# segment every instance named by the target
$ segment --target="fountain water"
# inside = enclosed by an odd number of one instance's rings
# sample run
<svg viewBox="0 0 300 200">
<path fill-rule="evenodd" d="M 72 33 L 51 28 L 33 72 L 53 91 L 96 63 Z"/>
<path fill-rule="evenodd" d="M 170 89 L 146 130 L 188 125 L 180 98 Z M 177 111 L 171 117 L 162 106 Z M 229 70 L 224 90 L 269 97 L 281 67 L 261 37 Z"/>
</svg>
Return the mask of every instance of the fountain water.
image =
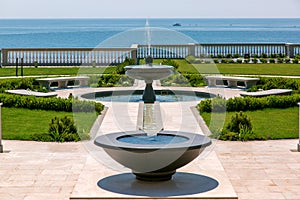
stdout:
<svg viewBox="0 0 300 200">
<path fill-rule="evenodd" d="M 148 54 L 145 65 L 135 65 L 125 67 L 127 76 L 135 79 L 144 80 L 146 84 L 142 98 L 145 104 L 143 108 L 143 123 L 142 130 L 127 132 L 112 133 L 100 136 L 95 139 L 94 143 L 98 146 L 102 147 L 112 158 L 124 166 L 130 168 L 135 175 L 137 179 L 145 181 L 163 181 L 171 179 L 176 170 L 194 160 L 205 148 L 211 144 L 211 140 L 205 136 L 199 134 L 175 131 L 165 131 L 162 124 L 159 107 L 159 103 L 155 103 L 156 97 L 152 86 L 153 80 L 159 80 L 170 76 L 173 72 L 173 66 L 155 65 L 152 62 L 150 41 L 151 43 L 151 37 L 149 24 L 147 20 L 146 25 L 146 33 L 148 45 Z"/>
</svg>

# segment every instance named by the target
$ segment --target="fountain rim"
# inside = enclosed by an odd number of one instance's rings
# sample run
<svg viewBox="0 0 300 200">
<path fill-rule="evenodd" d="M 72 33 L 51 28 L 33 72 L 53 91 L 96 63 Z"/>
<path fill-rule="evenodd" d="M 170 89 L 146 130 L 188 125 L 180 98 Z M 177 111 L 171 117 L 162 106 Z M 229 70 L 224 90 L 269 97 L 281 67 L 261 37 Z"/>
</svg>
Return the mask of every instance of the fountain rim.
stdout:
<svg viewBox="0 0 300 200">
<path fill-rule="evenodd" d="M 187 141 L 177 143 L 163 144 L 135 144 L 122 142 L 118 141 L 118 138 L 122 137 L 138 135 L 146 135 L 145 131 L 139 130 L 141 131 L 136 131 L 120 132 L 110 133 L 99 136 L 94 140 L 94 144 L 103 148 L 117 150 L 138 151 L 144 151 L 167 150 L 189 150 L 203 148 L 208 146 L 212 144 L 211 139 L 206 136 L 194 133 L 177 131 L 161 131 L 157 134 L 162 135 L 167 135 L 183 137 L 187 138 Z"/>
</svg>

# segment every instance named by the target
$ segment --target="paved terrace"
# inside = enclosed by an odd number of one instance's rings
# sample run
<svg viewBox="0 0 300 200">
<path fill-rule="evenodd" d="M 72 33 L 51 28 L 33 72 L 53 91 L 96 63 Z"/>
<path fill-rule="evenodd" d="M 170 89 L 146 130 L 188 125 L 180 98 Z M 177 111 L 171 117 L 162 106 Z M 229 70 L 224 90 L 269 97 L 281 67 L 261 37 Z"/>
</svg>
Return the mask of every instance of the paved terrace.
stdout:
<svg viewBox="0 0 300 200">
<path fill-rule="evenodd" d="M 99 180 L 99 177 L 87 177 L 83 175 L 91 171 L 93 171 L 101 174 L 106 172 L 107 168 L 101 168 L 101 163 L 96 162 L 93 156 L 87 150 L 83 143 L 43 143 L 28 141 L 3 141 L 6 153 L 0 155 L 0 199 L 9 200 L 15 200 L 22 199 L 29 200 L 52 199 L 68 199 L 77 195 L 82 191 L 92 193 L 96 191 L 83 191 L 91 186 L 96 187 L 94 179 Z M 219 176 L 223 177 L 225 185 L 232 186 L 240 200 L 261 199 L 271 200 L 280 199 L 299 200 L 300 194 L 300 153 L 291 151 L 296 148 L 297 140 L 279 140 L 277 141 L 233 142 L 228 142 L 214 141 L 214 146 L 208 153 L 206 158 L 202 158 L 190 164 L 196 166 L 188 172 L 217 177 L 219 173 L 226 173 Z M 201 131 L 195 123 L 191 126 L 181 126 L 181 122 L 178 117 L 167 117 L 170 116 L 177 116 L 178 112 L 171 103 L 163 105 L 163 112 L 169 121 L 165 122 L 166 129 L 174 129 Z M 106 117 L 99 131 L 109 131 L 111 132 L 122 129 L 129 129 L 133 128 L 133 122 L 124 126 L 118 122 L 117 118 L 110 118 Z M 129 116 L 132 121 L 136 120 L 134 114 L 137 108 L 136 104 L 128 104 Z M 236 90 L 226 90 L 226 98 L 238 95 L 240 91 Z M 189 111 L 181 113 L 187 121 L 191 119 L 192 115 Z M 64 95 L 66 98 L 70 92 L 75 93 L 71 90 L 59 91 L 59 95 Z M 113 105 L 113 109 L 109 109 L 107 115 L 111 112 L 118 110 L 119 106 Z M 191 103 L 179 105 L 185 107 L 191 106 Z M 223 92 L 217 88 L 214 88 L 215 93 Z M 82 188 L 82 181 L 86 181 L 85 188 Z M 209 164 L 205 164 L 209 158 L 213 158 Z"/>
</svg>

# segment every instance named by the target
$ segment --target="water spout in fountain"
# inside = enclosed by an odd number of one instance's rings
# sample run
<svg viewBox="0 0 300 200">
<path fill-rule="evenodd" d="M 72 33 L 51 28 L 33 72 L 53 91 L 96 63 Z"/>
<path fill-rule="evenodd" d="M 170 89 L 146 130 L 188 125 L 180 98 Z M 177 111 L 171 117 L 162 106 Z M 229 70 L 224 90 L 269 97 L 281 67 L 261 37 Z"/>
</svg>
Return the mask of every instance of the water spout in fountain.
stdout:
<svg viewBox="0 0 300 200">
<path fill-rule="evenodd" d="M 148 57 L 151 57 L 151 32 L 150 28 L 149 21 L 150 20 L 146 19 L 145 29 L 146 33 L 146 40 L 148 47 Z"/>
<path fill-rule="evenodd" d="M 163 129 L 163 125 L 159 102 L 155 102 L 154 104 L 144 104 L 143 109 L 143 128 L 142 126 L 143 131 L 148 135 L 146 136 L 152 137 L 157 136 L 157 133 Z"/>
</svg>

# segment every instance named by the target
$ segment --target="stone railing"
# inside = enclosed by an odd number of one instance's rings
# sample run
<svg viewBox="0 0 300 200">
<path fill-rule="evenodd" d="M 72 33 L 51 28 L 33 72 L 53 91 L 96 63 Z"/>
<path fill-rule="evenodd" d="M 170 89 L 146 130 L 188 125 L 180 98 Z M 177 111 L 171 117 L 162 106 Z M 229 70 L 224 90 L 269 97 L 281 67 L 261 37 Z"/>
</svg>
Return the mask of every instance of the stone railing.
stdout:
<svg viewBox="0 0 300 200">
<path fill-rule="evenodd" d="M 88 48 L 30 48 L 24 49 L 15 48 L 11 49 L 1 49 L 2 66 L 15 66 L 18 58 L 18 63 L 21 63 L 21 58 L 23 61 L 23 66 L 32 66 L 36 64 L 40 66 L 64 66 L 71 65 L 69 66 L 90 65 L 100 65 L 115 64 L 122 63 L 126 57 L 136 59 L 136 48 L 94 48 L 96 49 Z"/>
<path fill-rule="evenodd" d="M 220 55 L 225 56 L 229 54 L 235 55 L 236 54 L 243 56 L 247 53 L 249 56 L 256 55 L 262 55 L 263 53 L 269 56 L 272 54 L 282 54 L 291 58 L 300 53 L 300 44 L 287 44 L 283 43 L 273 44 L 256 44 L 252 43 L 238 44 L 192 44 L 172 45 L 152 45 L 149 49 L 147 45 L 140 45 L 134 44 L 129 48 L 50 48 L 9 48 L 2 49 L 0 54 L 1 66 L 15 66 L 18 59 L 18 63 L 20 63 L 22 59 L 24 66 L 32 66 L 36 65 L 43 66 L 64 66 L 71 65 L 69 66 L 104 65 L 112 65 L 122 63 L 126 57 L 131 58 L 136 60 L 145 58 L 149 54 L 154 58 L 184 58 L 190 55 L 197 57 L 207 57 Z"/>
</svg>

